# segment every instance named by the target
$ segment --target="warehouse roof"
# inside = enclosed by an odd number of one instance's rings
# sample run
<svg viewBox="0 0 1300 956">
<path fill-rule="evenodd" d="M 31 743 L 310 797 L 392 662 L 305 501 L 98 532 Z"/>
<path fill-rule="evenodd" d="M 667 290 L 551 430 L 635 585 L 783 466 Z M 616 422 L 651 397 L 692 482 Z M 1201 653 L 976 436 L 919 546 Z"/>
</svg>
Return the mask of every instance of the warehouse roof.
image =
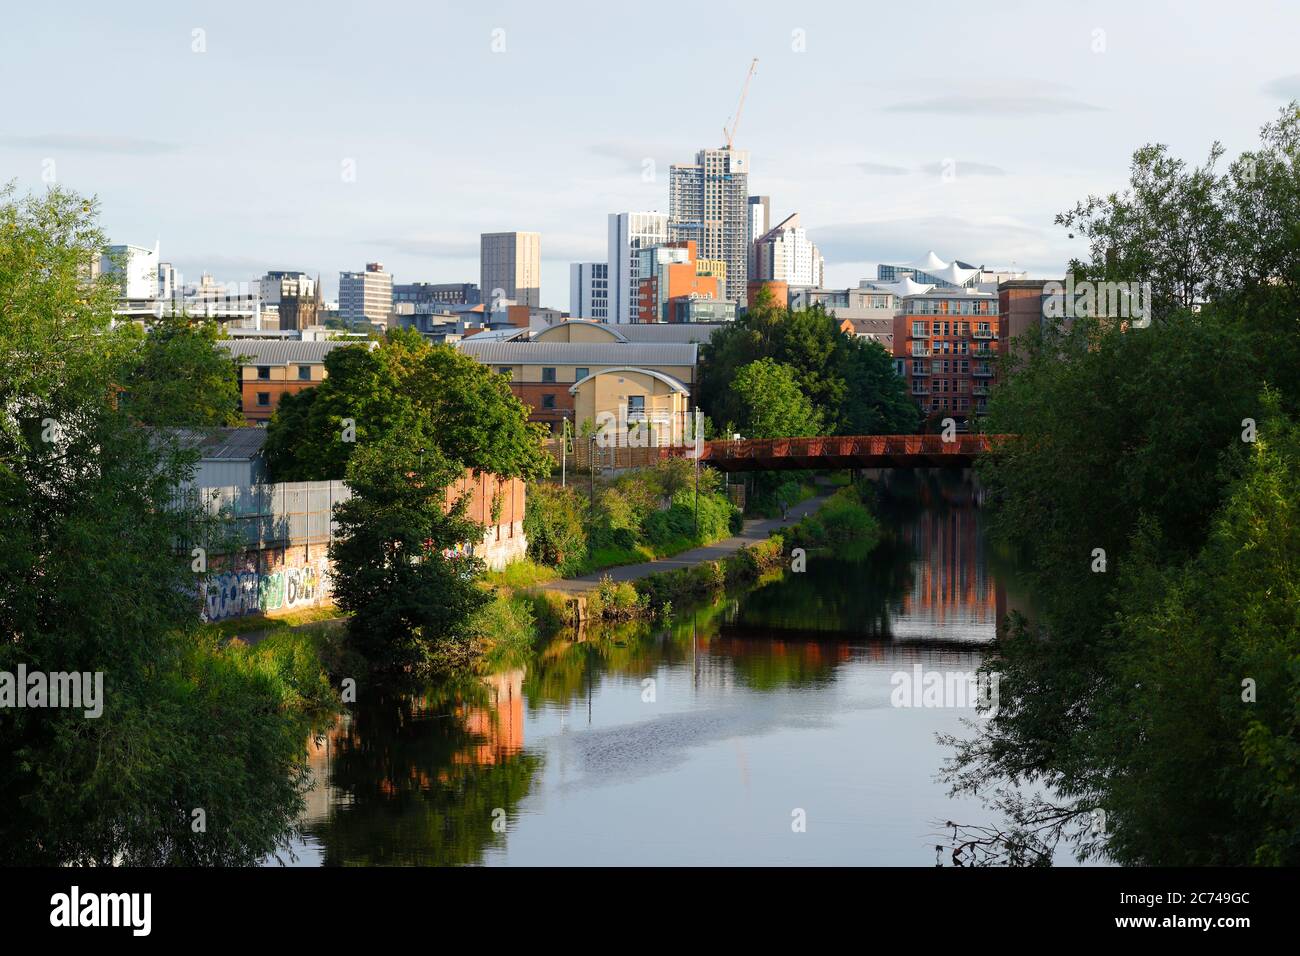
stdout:
<svg viewBox="0 0 1300 956">
<path fill-rule="evenodd" d="M 611 341 L 647 343 L 701 343 L 709 341 L 713 333 L 723 326 L 719 324 L 691 323 L 637 323 L 613 324 L 585 319 L 569 319 L 564 322 L 531 332 L 531 340 L 538 342 L 549 340 L 551 333 L 573 325 L 590 326 L 605 332 L 610 336 Z"/>
<path fill-rule="evenodd" d="M 253 341 L 246 340 L 219 340 L 217 344 L 227 349 L 237 359 L 243 357 L 242 364 L 253 365 L 323 364 L 326 355 L 335 348 L 368 343 L 344 340 L 330 341 L 270 340 Z"/>
<path fill-rule="evenodd" d="M 461 340 L 458 349 L 486 365 L 568 365 L 585 366 L 608 365 L 665 366 L 695 366 L 697 359 L 697 343 L 651 343 L 629 342 L 593 343 L 490 341 L 476 341 L 477 336 Z"/>
<path fill-rule="evenodd" d="M 202 460 L 249 460 L 261 453 L 267 436 L 266 428 L 248 426 L 244 427 L 179 428 L 157 428 L 152 430 L 156 435 L 173 438 L 183 449 L 198 449 Z"/>
</svg>

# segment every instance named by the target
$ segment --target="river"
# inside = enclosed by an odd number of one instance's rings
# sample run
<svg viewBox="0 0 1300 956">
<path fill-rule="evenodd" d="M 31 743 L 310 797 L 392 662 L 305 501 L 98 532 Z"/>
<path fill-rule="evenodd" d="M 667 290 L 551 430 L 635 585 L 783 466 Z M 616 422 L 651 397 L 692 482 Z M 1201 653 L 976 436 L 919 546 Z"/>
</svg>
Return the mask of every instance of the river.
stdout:
<svg viewBox="0 0 1300 956">
<path fill-rule="evenodd" d="M 971 799 L 953 799 L 937 776 L 950 750 L 935 735 L 965 733 L 963 721 L 981 721 L 973 695 L 933 701 L 944 706 L 897 706 L 902 690 L 929 675 L 974 673 L 1001 615 L 1018 606 L 1014 569 L 991 554 L 971 483 L 961 476 L 896 473 L 879 507 L 887 535 L 870 554 L 809 552 L 805 571 L 785 573 L 704 606 L 679 609 L 669 625 L 639 625 L 560 636 L 527 659 L 499 661 L 492 676 L 429 689 L 424 695 L 363 698 L 312 750 L 313 787 L 301 837 L 276 859 L 294 865 L 414 864 L 563 865 L 829 864 L 934 866 L 946 820 L 991 824 L 990 812 Z"/>
</svg>

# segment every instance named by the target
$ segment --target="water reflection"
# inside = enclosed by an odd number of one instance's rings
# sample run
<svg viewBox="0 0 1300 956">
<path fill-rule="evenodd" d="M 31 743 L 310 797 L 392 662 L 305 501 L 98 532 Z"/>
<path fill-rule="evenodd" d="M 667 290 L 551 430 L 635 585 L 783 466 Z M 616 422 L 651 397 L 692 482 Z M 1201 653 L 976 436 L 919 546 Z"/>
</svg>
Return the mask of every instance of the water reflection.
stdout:
<svg viewBox="0 0 1300 956">
<path fill-rule="evenodd" d="M 976 494 L 969 482 L 905 475 L 881 493 L 890 533 L 872 553 L 810 553 L 806 572 L 770 577 L 748 592 L 684 611 L 668 626 L 630 625 L 563 636 L 507 670 L 410 695 L 366 696 L 332 731 L 313 758 L 317 781 L 296 857 L 306 864 L 710 864 L 840 863 L 934 865 L 935 820 L 984 820 L 982 807 L 950 799 L 935 776 L 945 755 L 933 735 L 957 732 L 975 713 L 965 708 L 901 708 L 890 705 L 891 676 L 919 664 L 926 670 L 974 671 L 1002 613 L 1015 604 L 1012 572 L 987 552 Z M 792 830 L 792 813 L 806 813 L 807 832 Z"/>
</svg>

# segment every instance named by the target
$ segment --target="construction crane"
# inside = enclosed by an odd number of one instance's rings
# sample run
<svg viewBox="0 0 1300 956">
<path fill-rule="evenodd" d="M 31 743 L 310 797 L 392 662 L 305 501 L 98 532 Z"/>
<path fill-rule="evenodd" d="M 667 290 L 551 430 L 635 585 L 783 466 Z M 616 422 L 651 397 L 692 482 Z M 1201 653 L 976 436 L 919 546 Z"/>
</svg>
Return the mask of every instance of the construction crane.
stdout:
<svg viewBox="0 0 1300 956">
<path fill-rule="evenodd" d="M 729 128 L 725 125 L 723 129 L 725 141 L 725 148 L 730 150 L 733 144 L 735 133 L 739 123 L 749 85 L 756 70 L 758 60 L 756 56 L 752 61 L 743 86 L 736 112 Z"/>
</svg>

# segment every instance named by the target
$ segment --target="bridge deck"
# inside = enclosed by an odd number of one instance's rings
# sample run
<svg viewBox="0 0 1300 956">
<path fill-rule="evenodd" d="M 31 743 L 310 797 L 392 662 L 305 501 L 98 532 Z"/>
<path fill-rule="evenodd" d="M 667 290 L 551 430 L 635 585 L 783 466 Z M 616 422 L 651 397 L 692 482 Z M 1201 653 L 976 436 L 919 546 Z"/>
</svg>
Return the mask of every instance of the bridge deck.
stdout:
<svg viewBox="0 0 1300 956">
<path fill-rule="evenodd" d="M 969 468 L 978 456 L 989 451 L 998 435 L 968 434 L 946 439 L 941 435 L 824 436 L 814 437 L 712 441 L 704 443 L 700 460 L 724 471 L 839 469 L 844 468 L 932 467 Z M 662 457 L 691 456 L 695 450 L 691 447 L 661 448 Z"/>
</svg>

